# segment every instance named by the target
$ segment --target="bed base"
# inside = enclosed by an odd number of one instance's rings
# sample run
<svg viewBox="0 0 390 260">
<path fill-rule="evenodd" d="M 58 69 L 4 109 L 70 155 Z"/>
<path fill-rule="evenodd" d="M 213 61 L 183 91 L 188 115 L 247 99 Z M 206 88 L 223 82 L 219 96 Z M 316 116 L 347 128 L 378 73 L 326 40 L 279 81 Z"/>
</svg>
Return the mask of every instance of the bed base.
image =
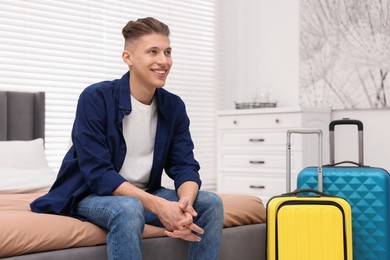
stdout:
<svg viewBox="0 0 390 260">
<path fill-rule="evenodd" d="M 228 228 L 224 228 L 223 231 L 220 260 L 255 259 L 258 260 L 266 260 L 265 252 L 266 240 L 266 226 L 263 222 L 262 224 L 256 224 L 240 226 Z M 173 239 L 166 237 L 152 238 L 143 240 L 143 260 L 165 260 L 169 259 L 176 260 L 182 260 L 187 258 L 188 243 L 179 239 Z M 83 247 L 66 249 L 25 255 L 5 258 L 2 259 L 6 260 L 83 260 L 88 259 L 107 260 L 105 245 L 97 245 L 99 246 Z"/>
</svg>

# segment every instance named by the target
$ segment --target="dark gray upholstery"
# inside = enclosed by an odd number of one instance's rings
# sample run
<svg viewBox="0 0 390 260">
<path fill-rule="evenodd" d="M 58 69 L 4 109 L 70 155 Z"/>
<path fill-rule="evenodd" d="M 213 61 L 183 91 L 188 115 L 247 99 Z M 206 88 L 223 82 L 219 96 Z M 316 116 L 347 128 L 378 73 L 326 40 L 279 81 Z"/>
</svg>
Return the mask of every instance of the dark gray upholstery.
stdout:
<svg viewBox="0 0 390 260">
<path fill-rule="evenodd" d="M 44 138 L 45 120 L 45 92 L 38 92 L 32 93 L 26 92 L 0 91 L 0 141 L 13 140 L 30 140 L 38 138 Z"/>
<path fill-rule="evenodd" d="M 266 224 L 253 224 L 223 229 L 220 260 L 266 260 L 265 248 L 266 244 Z M 188 243 L 179 239 L 173 239 L 166 237 L 143 239 L 143 260 L 183 260 L 187 259 L 187 253 Z M 101 260 L 107 260 L 105 244 L 98 246 L 75 248 L 40 253 L 7 258 L 3 260 L 84 260 L 88 259 Z"/>
</svg>

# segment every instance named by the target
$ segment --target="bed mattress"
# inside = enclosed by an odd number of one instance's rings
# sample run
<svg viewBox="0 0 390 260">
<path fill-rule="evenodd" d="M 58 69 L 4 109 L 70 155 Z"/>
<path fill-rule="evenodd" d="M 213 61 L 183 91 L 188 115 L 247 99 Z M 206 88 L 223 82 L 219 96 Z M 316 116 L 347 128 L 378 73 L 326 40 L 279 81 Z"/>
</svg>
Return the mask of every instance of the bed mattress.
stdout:
<svg viewBox="0 0 390 260">
<path fill-rule="evenodd" d="M 6 257 L 72 248 L 73 250 L 93 247 L 93 252 L 99 252 L 103 248 L 105 253 L 106 234 L 105 230 L 88 222 L 84 222 L 74 218 L 49 214 L 39 214 L 31 212 L 29 207 L 29 203 L 43 193 L 28 193 L 26 194 L 0 194 L 0 257 Z M 224 204 L 224 232 L 235 232 L 229 228 L 265 223 L 265 209 L 261 200 L 257 197 L 253 196 L 226 194 L 220 194 Z M 145 245 L 158 241 L 149 238 L 160 238 L 168 243 L 180 243 L 185 241 L 171 239 L 164 236 L 163 229 L 147 225 L 146 224 L 143 236 Z"/>
</svg>

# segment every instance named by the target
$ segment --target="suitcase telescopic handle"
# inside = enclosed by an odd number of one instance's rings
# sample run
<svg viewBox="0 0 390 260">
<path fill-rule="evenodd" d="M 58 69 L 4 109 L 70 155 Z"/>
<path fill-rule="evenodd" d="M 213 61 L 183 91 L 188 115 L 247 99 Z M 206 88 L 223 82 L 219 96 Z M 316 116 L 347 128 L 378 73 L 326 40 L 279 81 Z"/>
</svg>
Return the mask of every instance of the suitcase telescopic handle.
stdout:
<svg viewBox="0 0 390 260">
<path fill-rule="evenodd" d="M 322 153 L 323 147 L 323 134 L 321 129 L 293 129 L 287 131 L 287 150 L 286 159 L 287 157 L 286 164 L 286 191 L 289 192 L 291 191 L 291 135 L 294 134 L 317 134 L 318 136 L 318 191 L 322 192 L 323 190 L 323 172 L 322 174 L 323 157 Z"/>
<path fill-rule="evenodd" d="M 343 118 L 343 119 L 331 121 L 329 125 L 329 130 L 330 152 L 330 165 L 335 165 L 335 133 L 334 135 L 336 125 L 356 125 L 358 129 L 358 140 L 359 160 L 358 164 L 360 165 L 364 165 L 364 160 L 363 139 L 363 124 L 361 121 L 353 119 L 345 118 Z"/>
</svg>

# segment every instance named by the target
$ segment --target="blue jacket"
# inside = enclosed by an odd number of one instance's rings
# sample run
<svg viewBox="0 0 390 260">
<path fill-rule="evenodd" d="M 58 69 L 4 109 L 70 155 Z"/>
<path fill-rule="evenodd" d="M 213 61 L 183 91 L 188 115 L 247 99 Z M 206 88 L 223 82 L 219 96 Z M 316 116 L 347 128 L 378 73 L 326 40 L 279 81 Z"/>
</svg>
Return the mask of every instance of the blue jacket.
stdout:
<svg viewBox="0 0 390 260">
<path fill-rule="evenodd" d="M 126 181 L 119 173 L 124 161 L 126 153 L 126 146 L 122 132 L 122 119 L 131 112 L 129 77 L 127 72 L 121 79 L 94 84 L 86 88 L 79 97 L 75 119 L 72 131 L 72 140 L 73 144 L 65 156 L 55 182 L 48 193 L 32 202 L 30 206 L 34 212 L 73 215 L 74 206 L 85 197 L 93 193 L 104 196 L 108 196 L 121 184 Z M 186 113 L 184 102 L 177 96 L 163 89 L 157 89 L 155 95 L 157 102 L 158 117 L 153 162 L 148 187 L 148 192 L 153 192 L 160 188 L 163 169 L 173 179 L 176 190 L 183 183 L 187 181 L 193 181 L 201 185 L 199 174 L 199 163 L 194 159 L 193 150 L 194 146 L 189 131 L 189 119 Z"/>
</svg>

